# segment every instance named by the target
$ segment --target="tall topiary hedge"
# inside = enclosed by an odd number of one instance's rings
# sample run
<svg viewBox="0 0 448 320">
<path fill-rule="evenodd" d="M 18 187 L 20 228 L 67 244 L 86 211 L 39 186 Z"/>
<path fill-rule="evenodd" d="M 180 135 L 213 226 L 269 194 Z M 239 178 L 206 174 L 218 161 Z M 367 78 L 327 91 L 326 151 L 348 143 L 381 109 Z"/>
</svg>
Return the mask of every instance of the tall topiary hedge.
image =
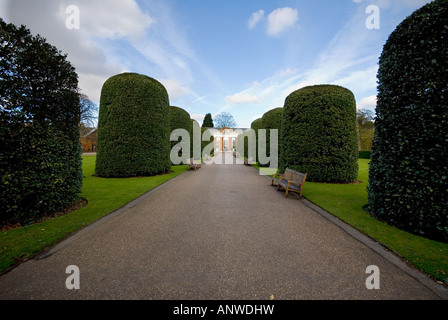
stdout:
<svg viewBox="0 0 448 320">
<path fill-rule="evenodd" d="M 182 153 L 182 151 L 179 151 L 179 155 L 183 159 L 183 163 L 186 163 L 186 161 L 192 154 L 193 149 L 192 142 L 192 122 L 190 118 L 190 114 L 185 110 L 181 108 L 174 106 L 170 106 L 170 133 L 177 129 L 183 129 L 187 131 L 190 135 L 190 151 Z M 177 141 L 171 141 L 171 149 L 180 142 L 181 138 L 179 137 Z"/>
<path fill-rule="evenodd" d="M 262 116 L 261 125 L 260 129 L 266 129 L 266 154 L 269 158 L 270 154 L 270 141 L 271 143 L 270 134 L 270 129 L 274 129 L 278 130 L 278 150 L 280 153 L 281 147 L 281 136 L 283 117 L 283 108 L 276 108 L 267 112 Z M 263 166 L 269 166 L 270 163 L 262 165 Z"/>
<path fill-rule="evenodd" d="M 29 30 L 22 26 L 18 28 L 12 24 L 7 24 L 0 18 L 0 144 L 0 228 L 7 223 L 14 224 L 18 223 L 25 224 L 31 223 L 66 207 L 77 199 L 82 185 L 81 150 L 78 126 L 80 119 L 80 103 L 78 93 L 78 77 L 73 66 L 66 60 L 66 56 L 40 36 L 32 36 Z"/>
<path fill-rule="evenodd" d="M 308 173 L 308 180 L 318 182 L 329 182 L 348 183 L 356 180 L 358 171 L 358 151 L 356 121 L 356 103 L 353 93 L 345 88 L 333 85 L 318 85 L 303 88 L 292 93 L 286 98 L 283 113 L 282 147 L 280 161 L 280 170 L 283 171 L 287 167 L 303 172 Z"/>
<path fill-rule="evenodd" d="M 188 131 L 190 131 L 192 127 L 192 121 L 190 118 L 190 114 L 185 110 L 181 108 L 175 106 L 171 106 L 170 109 L 170 128 L 171 132 L 176 129 L 184 129 Z M 176 141 L 172 143 L 176 144 Z"/>
<path fill-rule="evenodd" d="M 256 133 L 258 133 L 258 129 L 261 129 L 262 122 L 262 118 L 259 118 L 255 120 L 251 123 L 251 129 L 255 130 Z"/>
<path fill-rule="evenodd" d="M 168 94 L 164 86 L 157 81 L 149 77 L 134 73 L 123 73 L 110 78 L 104 83 L 101 94 L 98 128 L 98 150 L 96 162 L 96 175 L 104 177 L 126 177 L 155 175 L 169 171 L 171 166 L 170 157 L 170 110 Z"/>
<path fill-rule="evenodd" d="M 448 58 L 448 1 L 441 0 L 432 2 L 418 10 L 402 22 L 390 36 L 382 51 L 378 75 L 378 101 L 376 111 L 375 133 L 370 164 L 368 196 L 372 215 L 404 230 L 438 240 L 448 242 Z"/>
<path fill-rule="evenodd" d="M 257 118 L 259 119 L 255 119 L 251 124 L 251 129 L 255 131 L 256 139 L 256 144 L 255 148 L 256 152 L 256 159 L 253 160 L 256 162 L 258 162 L 258 130 L 261 129 L 262 129 L 262 118 Z M 248 153 L 246 149 L 246 154 Z M 247 150 L 247 145 L 246 148 Z"/>
<path fill-rule="evenodd" d="M 204 118 L 203 122 L 202 127 L 207 128 L 213 128 L 214 126 L 214 125 L 211 113 L 207 113 Z"/>
<path fill-rule="evenodd" d="M 204 156 L 204 150 L 207 146 L 211 144 L 213 145 L 214 139 L 213 135 L 210 135 L 209 139 L 205 141 L 203 140 L 205 132 L 210 129 L 203 127 L 201 129 L 201 156 Z M 214 156 L 214 148 L 212 148 L 209 153 L 210 156 Z M 207 151 L 206 149 L 205 151 Z"/>
</svg>

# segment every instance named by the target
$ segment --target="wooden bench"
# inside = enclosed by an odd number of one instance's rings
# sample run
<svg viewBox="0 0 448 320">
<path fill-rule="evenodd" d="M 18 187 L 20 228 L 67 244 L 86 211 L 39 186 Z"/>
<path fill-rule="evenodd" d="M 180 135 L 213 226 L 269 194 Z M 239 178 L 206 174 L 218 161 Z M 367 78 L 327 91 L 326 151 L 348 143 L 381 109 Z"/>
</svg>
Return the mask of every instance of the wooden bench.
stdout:
<svg viewBox="0 0 448 320">
<path fill-rule="evenodd" d="M 191 157 L 188 161 L 189 165 L 189 169 L 194 169 L 195 171 L 199 168 L 201 168 L 201 160 L 195 160 L 192 158 Z"/>
<path fill-rule="evenodd" d="M 281 190 L 279 189 L 282 188 L 286 190 L 286 196 L 287 198 L 290 192 L 295 192 L 299 194 L 300 198 L 302 197 L 302 192 L 303 188 L 307 175 L 306 173 L 301 173 L 291 169 L 287 168 L 283 174 L 275 173 L 272 178 L 272 183 L 273 187 L 277 182 L 277 190 Z"/>
</svg>

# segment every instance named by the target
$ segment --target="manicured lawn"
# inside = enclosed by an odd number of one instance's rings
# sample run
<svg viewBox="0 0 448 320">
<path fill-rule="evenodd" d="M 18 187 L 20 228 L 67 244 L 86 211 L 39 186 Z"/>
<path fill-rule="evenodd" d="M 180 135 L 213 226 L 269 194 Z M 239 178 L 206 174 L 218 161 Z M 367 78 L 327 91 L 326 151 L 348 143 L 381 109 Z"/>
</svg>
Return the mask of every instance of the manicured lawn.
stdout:
<svg viewBox="0 0 448 320">
<path fill-rule="evenodd" d="M 108 179 L 93 177 L 96 157 L 93 154 L 88 156 L 83 156 L 83 169 L 84 177 L 82 192 L 81 196 L 88 200 L 88 204 L 83 208 L 63 216 L 58 217 L 42 223 L 1 232 L 0 233 L 0 272 L 5 270 L 15 263 L 17 259 L 20 260 L 26 259 L 41 251 L 47 247 L 64 238 L 69 234 L 93 222 L 126 204 L 150 190 L 184 172 L 189 168 L 185 165 L 172 167 L 173 173 L 158 176 L 121 179 Z"/>
<path fill-rule="evenodd" d="M 417 268 L 438 280 L 448 283 L 448 244 L 430 240 L 425 238 L 408 233 L 381 222 L 366 213 L 363 208 L 367 203 L 368 166 L 369 160 L 363 159 L 359 159 L 359 171 L 358 180 L 363 182 L 359 184 L 329 184 L 306 182 L 304 186 L 303 196 L 307 199 L 379 242 L 398 254 Z"/>
</svg>

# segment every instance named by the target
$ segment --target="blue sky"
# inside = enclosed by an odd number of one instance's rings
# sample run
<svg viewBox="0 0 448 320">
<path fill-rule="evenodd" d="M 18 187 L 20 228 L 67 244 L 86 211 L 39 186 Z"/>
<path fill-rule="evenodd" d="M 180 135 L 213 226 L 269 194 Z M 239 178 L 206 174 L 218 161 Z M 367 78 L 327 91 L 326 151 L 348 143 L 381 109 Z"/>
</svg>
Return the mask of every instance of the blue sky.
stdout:
<svg viewBox="0 0 448 320">
<path fill-rule="evenodd" d="M 379 56 L 388 37 L 398 24 L 414 11 L 430 1 L 422 0 L 230 0 L 223 1 L 207 0 L 0 0 L 0 16 L 7 22 L 26 25 L 33 34 L 39 33 L 68 56 L 79 74 L 80 88 L 92 101 L 99 103 L 102 85 L 109 77 L 122 72 L 135 72 L 152 77 L 163 83 L 169 92 L 170 104 L 186 109 L 193 118 L 201 123 L 206 113 L 216 114 L 225 111 L 233 115 L 239 127 L 250 127 L 251 122 L 273 108 L 282 107 L 287 96 L 295 90 L 307 85 L 324 84 L 336 84 L 346 87 L 354 93 L 359 108 L 375 109 L 376 96 L 376 77 Z M 366 23 L 372 13 L 365 11 L 371 4 L 379 8 L 379 29 L 368 29 Z M 79 8 L 79 29 L 67 28 L 67 21 L 73 12 L 65 11 L 71 4 Z"/>
</svg>

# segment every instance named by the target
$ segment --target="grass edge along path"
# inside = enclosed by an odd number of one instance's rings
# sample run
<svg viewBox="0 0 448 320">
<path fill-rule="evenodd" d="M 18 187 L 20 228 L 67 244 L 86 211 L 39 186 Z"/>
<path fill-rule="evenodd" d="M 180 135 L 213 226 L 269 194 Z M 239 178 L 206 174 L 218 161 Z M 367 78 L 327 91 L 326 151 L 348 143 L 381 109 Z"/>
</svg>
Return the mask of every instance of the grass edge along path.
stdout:
<svg viewBox="0 0 448 320">
<path fill-rule="evenodd" d="M 359 168 L 358 179 L 363 183 L 355 184 L 336 184 L 305 182 L 303 193 L 303 197 L 381 244 L 398 255 L 413 267 L 425 273 L 440 283 L 448 284 L 448 244 L 431 240 L 426 238 L 409 233 L 387 224 L 380 221 L 368 214 L 363 208 L 368 202 L 367 193 L 369 159 L 359 159 Z M 267 168 L 261 168 L 254 164 L 253 165 L 256 169 L 263 172 Z"/>
<path fill-rule="evenodd" d="M 167 174 L 149 177 L 123 178 L 106 178 L 93 177 L 96 155 L 83 155 L 83 170 L 84 178 L 81 196 L 89 201 L 85 207 L 67 214 L 48 220 L 44 222 L 0 232 L 0 275 L 16 265 L 28 259 L 41 252 L 46 248 L 65 238 L 70 234 L 88 225 L 109 214 L 160 185 L 188 170 L 188 165 L 175 166 L 171 167 L 172 172 Z"/>
</svg>

